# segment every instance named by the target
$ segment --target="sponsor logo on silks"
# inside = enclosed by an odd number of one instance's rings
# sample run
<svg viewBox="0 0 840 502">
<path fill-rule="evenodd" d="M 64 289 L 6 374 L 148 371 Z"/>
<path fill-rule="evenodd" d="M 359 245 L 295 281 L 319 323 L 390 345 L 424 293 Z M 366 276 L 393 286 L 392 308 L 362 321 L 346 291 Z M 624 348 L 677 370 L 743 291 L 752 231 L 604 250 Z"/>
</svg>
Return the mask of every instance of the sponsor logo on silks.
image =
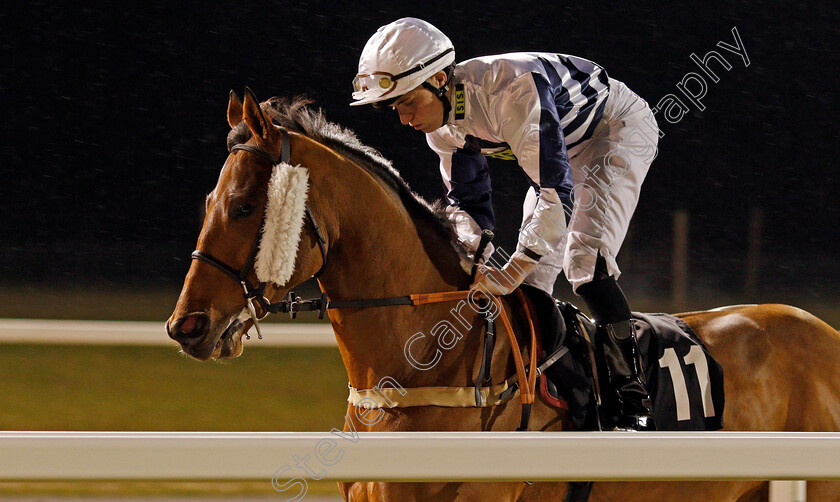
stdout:
<svg viewBox="0 0 840 502">
<path fill-rule="evenodd" d="M 455 120 L 460 120 L 465 118 L 465 112 L 466 110 L 464 84 L 459 84 L 456 86 L 455 97 Z"/>
<path fill-rule="evenodd" d="M 511 149 L 509 148 L 498 152 L 482 154 L 483 156 L 496 159 L 508 161 L 515 161 L 516 158 Z"/>
</svg>

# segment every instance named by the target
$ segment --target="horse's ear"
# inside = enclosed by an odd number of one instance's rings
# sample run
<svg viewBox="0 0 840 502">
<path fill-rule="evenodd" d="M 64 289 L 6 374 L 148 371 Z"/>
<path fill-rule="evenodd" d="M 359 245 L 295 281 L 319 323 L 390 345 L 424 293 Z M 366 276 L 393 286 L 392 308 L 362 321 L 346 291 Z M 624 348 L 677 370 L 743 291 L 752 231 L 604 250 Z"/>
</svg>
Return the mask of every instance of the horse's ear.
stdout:
<svg viewBox="0 0 840 502">
<path fill-rule="evenodd" d="M 244 120 L 256 137 L 266 141 L 271 141 L 275 139 L 277 132 L 271 121 L 268 120 L 260 107 L 259 102 L 256 97 L 250 89 L 246 87 L 245 92 L 244 107 Z"/>
<path fill-rule="evenodd" d="M 227 112 L 227 119 L 230 126 L 232 128 L 236 127 L 243 119 L 243 107 L 242 102 L 236 93 L 232 89 L 230 92 L 230 97 Z"/>
</svg>

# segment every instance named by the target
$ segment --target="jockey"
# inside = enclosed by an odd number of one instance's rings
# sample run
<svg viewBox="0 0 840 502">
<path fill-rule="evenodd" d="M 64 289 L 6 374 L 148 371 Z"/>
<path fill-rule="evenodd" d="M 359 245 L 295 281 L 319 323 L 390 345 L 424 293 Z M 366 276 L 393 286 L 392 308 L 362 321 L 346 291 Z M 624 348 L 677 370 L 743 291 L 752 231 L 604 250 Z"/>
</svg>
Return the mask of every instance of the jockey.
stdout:
<svg viewBox="0 0 840 502">
<path fill-rule="evenodd" d="M 495 224 L 487 159 L 489 155 L 515 160 L 529 178 L 517 248 L 504 268 L 480 267 L 474 284 L 497 296 L 509 294 L 524 281 L 551 294 L 557 277 L 562 270 L 576 294 L 583 298 L 599 327 L 595 346 L 601 346 L 618 409 L 616 428 L 653 429 L 652 411 L 629 305 L 617 281 L 620 274 L 615 258 L 623 241 L 639 197 L 640 188 L 656 152 L 659 130 L 647 103 L 595 63 L 578 57 L 553 53 L 517 53 L 480 57 L 456 64 L 453 44 L 440 30 L 420 19 L 403 18 L 382 27 L 369 39 L 361 54 L 351 106 L 367 104 L 396 109 L 402 123 L 424 132 L 429 146 L 440 156 L 440 168 L 450 205 L 446 210 L 464 244 L 474 251 L 482 229 L 493 229 Z"/>
</svg>

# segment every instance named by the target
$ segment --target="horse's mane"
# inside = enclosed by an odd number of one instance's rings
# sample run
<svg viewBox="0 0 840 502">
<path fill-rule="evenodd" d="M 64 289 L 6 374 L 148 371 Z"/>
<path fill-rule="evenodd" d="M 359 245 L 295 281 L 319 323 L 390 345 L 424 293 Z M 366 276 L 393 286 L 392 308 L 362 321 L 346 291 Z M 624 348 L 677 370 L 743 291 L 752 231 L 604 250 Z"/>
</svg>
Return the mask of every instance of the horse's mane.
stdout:
<svg viewBox="0 0 840 502">
<path fill-rule="evenodd" d="M 297 96 L 291 99 L 283 97 L 273 97 L 261 104 L 262 111 L 276 124 L 287 129 L 304 135 L 340 153 L 354 162 L 394 191 L 412 216 L 432 226 L 444 239 L 448 240 L 462 260 L 468 257 L 444 211 L 446 206 L 440 201 L 431 204 L 414 192 L 410 188 L 389 161 L 373 148 L 363 144 L 352 131 L 337 124 L 328 121 L 321 109 L 315 110 L 308 106 L 313 102 L 302 96 Z M 250 130 L 243 121 L 231 130 L 227 138 L 228 148 L 236 144 L 246 142 L 251 136 Z"/>
</svg>

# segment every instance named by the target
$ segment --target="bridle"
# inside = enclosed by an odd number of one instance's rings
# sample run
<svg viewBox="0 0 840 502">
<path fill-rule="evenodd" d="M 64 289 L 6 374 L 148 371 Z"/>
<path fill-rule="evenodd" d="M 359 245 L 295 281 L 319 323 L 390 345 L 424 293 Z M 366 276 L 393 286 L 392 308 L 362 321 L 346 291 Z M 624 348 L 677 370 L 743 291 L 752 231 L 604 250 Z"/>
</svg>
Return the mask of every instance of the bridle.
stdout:
<svg viewBox="0 0 840 502">
<path fill-rule="evenodd" d="M 260 282 L 255 285 L 248 278 L 253 268 L 262 238 L 262 226 L 258 232 L 246 262 L 239 271 L 207 252 L 196 249 L 191 255 L 192 259 L 204 262 L 214 267 L 224 273 L 242 286 L 246 305 L 260 339 L 262 338 L 258 321 L 263 320 L 269 313 L 289 312 L 295 317 L 296 312 L 303 310 L 319 310 L 321 319 L 327 307 L 326 294 L 322 294 L 323 308 L 320 304 L 318 309 L 302 307 L 303 301 L 291 291 L 288 299 L 273 303 L 265 297 L 266 282 Z M 254 146 L 245 144 L 235 144 L 230 149 L 230 154 L 239 150 L 249 152 L 274 166 L 281 162 L 289 163 L 291 155 L 290 136 L 286 130 L 279 129 L 281 136 L 281 146 L 280 159 L 276 158 L 264 150 Z M 321 229 L 315 220 L 307 204 L 304 209 L 304 213 L 315 234 L 321 254 L 322 264 L 313 277 L 317 278 L 322 274 L 327 262 L 327 242 Z M 264 313 L 261 317 L 257 315 L 254 303 L 258 304 Z"/>
<path fill-rule="evenodd" d="M 191 255 L 192 259 L 204 262 L 219 270 L 241 285 L 246 302 L 246 306 L 260 339 L 262 338 L 259 322 L 271 313 L 289 313 L 292 319 L 296 318 L 296 313 L 304 311 L 317 311 L 321 320 L 328 309 L 359 308 L 416 305 L 464 299 L 469 291 L 417 294 L 395 297 L 331 301 L 324 291 L 319 298 L 304 300 L 290 291 L 287 299 L 272 303 L 265 295 L 266 282 L 252 284 L 248 277 L 254 265 L 262 237 L 262 230 L 260 230 L 253 244 L 247 261 L 239 271 L 207 252 L 196 249 Z M 254 146 L 245 144 L 236 144 L 230 148 L 230 152 L 241 150 L 249 152 L 274 166 L 279 162 L 288 163 L 291 156 L 290 134 L 284 129 L 280 128 L 281 138 L 281 151 L 279 160 L 264 150 Z M 303 211 L 315 234 L 321 252 L 322 264 L 313 277 L 318 278 L 326 268 L 328 253 L 327 241 L 307 204 Z M 258 317 L 254 303 L 260 306 L 264 315 Z M 480 245 L 482 254 L 489 240 Z"/>
<path fill-rule="evenodd" d="M 404 296 L 381 298 L 331 301 L 323 290 L 320 298 L 303 300 L 290 291 L 288 299 L 272 303 L 265 296 L 266 281 L 255 285 L 247 278 L 254 266 L 262 236 L 262 226 L 253 244 L 245 265 L 238 271 L 209 253 L 199 250 L 192 251 L 191 258 L 207 263 L 224 273 L 242 286 L 247 308 L 260 339 L 263 339 L 258 322 L 271 313 L 290 313 L 293 319 L 299 311 L 318 311 L 320 320 L 328 309 L 384 307 L 389 306 L 416 306 L 464 300 L 471 297 L 472 290 L 466 290 L 412 294 Z M 536 377 L 549 363 L 537 366 L 536 350 L 531 350 L 530 363 L 531 372 L 527 374 L 521 350 L 513 350 L 518 382 L 517 386 L 523 385 L 521 395 L 523 405 L 520 429 L 526 431 L 536 390 Z M 475 397 L 477 407 L 482 405 L 482 385 L 490 381 L 490 366 L 495 338 L 494 320 L 485 314 L 485 338 L 479 377 L 475 383 Z M 236 144 L 230 148 L 230 153 L 240 150 L 249 152 L 274 166 L 280 162 L 288 163 L 291 156 L 290 134 L 285 129 L 279 128 L 281 136 L 281 148 L 279 160 L 264 150 L 248 144 Z M 312 277 L 318 278 L 326 268 L 328 252 L 327 242 L 307 204 L 303 211 L 315 234 L 321 252 L 322 264 Z M 484 299 L 497 303 L 512 347 L 516 347 L 517 343 L 513 329 L 499 299 Z M 484 231 L 474 256 L 480 258 L 493 236 L 492 232 Z M 531 327 L 531 347 L 537 347 L 536 335 L 528 313 L 529 323 Z M 261 307 L 264 316 L 258 317 L 254 303 Z M 512 386 L 505 392 L 512 396 L 517 387 Z M 562 355 L 559 348 L 551 357 L 558 358 Z M 476 263 L 473 268 L 473 277 L 475 273 Z M 520 291 L 516 292 L 520 295 L 525 295 Z"/>
</svg>

